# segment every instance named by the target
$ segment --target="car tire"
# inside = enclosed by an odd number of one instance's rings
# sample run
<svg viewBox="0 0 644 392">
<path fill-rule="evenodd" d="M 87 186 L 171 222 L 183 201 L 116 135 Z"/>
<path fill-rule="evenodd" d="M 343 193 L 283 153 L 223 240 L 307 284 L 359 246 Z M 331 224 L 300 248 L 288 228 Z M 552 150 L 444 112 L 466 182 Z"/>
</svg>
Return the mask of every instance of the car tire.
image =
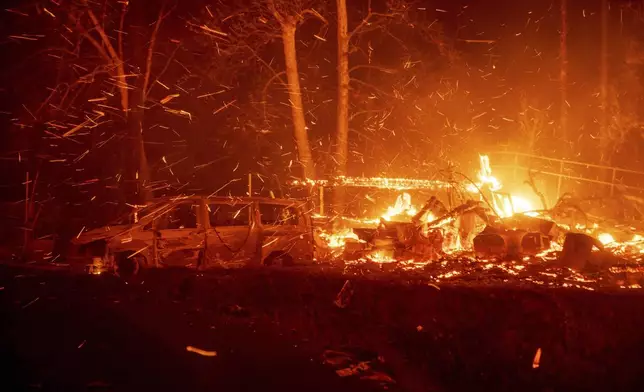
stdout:
<svg viewBox="0 0 644 392">
<path fill-rule="evenodd" d="M 128 280 L 132 278 L 138 274 L 141 268 L 148 264 L 144 255 L 138 254 L 133 255 L 133 252 L 124 252 L 116 255 L 115 260 L 115 275 L 123 279 Z"/>
<path fill-rule="evenodd" d="M 266 266 L 280 266 L 289 267 L 294 265 L 294 261 L 292 257 L 288 253 L 284 252 L 273 252 L 267 256 L 263 263 Z"/>
</svg>

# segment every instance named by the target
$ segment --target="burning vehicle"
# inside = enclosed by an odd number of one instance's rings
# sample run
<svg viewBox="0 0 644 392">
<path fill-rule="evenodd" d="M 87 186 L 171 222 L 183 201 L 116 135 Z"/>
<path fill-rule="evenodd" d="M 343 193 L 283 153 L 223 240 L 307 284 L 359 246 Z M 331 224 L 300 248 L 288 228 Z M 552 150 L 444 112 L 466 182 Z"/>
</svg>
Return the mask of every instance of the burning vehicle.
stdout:
<svg viewBox="0 0 644 392">
<path fill-rule="evenodd" d="M 96 274 L 113 269 L 118 275 L 129 276 L 137 273 L 141 268 L 168 266 L 203 268 L 218 266 L 228 267 L 246 265 L 276 265 L 289 266 L 301 263 L 310 263 L 314 258 L 311 218 L 303 202 L 291 200 L 250 197 L 185 197 L 161 199 L 116 221 L 115 225 L 103 227 L 82 233 L 73 241 L 80 256 L 94 260 L 89 271 Z"/>
</svg>

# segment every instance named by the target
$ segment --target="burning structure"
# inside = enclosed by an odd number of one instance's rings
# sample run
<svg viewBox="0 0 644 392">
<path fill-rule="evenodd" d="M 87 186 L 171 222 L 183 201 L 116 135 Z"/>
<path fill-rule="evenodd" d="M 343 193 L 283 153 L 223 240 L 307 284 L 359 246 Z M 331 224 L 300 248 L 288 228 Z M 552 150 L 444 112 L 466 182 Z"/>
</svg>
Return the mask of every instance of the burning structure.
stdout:
<svg viewBox="0 0 644 392">
<path fill-rule="evenodd" d="M 480 155 L 480 167 L 475 181 L 451 182 L 380 178 L 340 178 L 315 183 L 323 196 L 323 188 L 340 186 L 367 189 L 367 194 L 353 197 L 357 201 L 361 197 L 372 205 L 380 206 L 369 193 L 385 190 L 393 191 L 397 195 L 391 204 L 381 207 L 380 214 L 376 216 L 364 207 L 362 217 L 351 213 L 333 217 L 322 215 L 326 208 L 322 205 L 317 220 L 316 239 L 320 258 L 344 261 L 350 268 L 358 266 L 389 266 L 406 270 L 434 271 L 433 277 L 438 280 L 460 275 L 470 268 L 486 270 L 499 268 L 515 277 L 522 271 L 539 267 L 554 278 L 569 274 L 575 275 L 574 282 L 595 280 L 581 277 L 580 273 L 600 269 L 617 271 L 621 268 L 638 268 L 644 256 L 644 238 L 633 226 L 619 230 L 588 222 L 588 218 L 576 219 L 566 195 L 549 210 L 537 190 L 532 188 L 537 196 L 507 191 L 502 181 L 494 176 L 488 155 Z M 422 205 L 412 195 L 413 191 L 426 198 Z M 536 200 L 542 201 L 542 208 L 536 208 Z M 547 272 L 552 267 L 558 272 Z"/>
</svg>

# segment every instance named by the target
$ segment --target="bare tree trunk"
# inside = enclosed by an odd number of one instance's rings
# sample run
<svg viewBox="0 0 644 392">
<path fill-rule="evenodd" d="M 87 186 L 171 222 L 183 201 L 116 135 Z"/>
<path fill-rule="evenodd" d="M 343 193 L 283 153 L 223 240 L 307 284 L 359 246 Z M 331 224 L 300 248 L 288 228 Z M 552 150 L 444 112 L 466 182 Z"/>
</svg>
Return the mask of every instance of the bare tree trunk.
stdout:
<svg viewBox="0 0 644 392">
<path fill-rule="evenodd" d="M 338 92 L 337 113 L 336 146 L 336 157 L 337 163 L 336 175 L 347 175 L 348 144 L 349 122 L 349 85 L 350 81 L 349 70 L 349 60 L 348 56 L 349 46 L 348 21 L 347 15 L 346 0 L 337 0 L 338 36 Z"/>
<path fill-rule="evenodd" d="M 126 78 L 123 49 L 123 26 L 125 15 L 127 11 L 127 5 L 123 8 L 119 24 L 119 31 L 116 50 L 109 39 L 98 19 L 90 8 L 88 14 L 107 51 L 106 59 L 116 66 L 116 72 L 117 86 L 120 92 L 122 109 L 126 117 L 127 128 L 132 145 L 132 153 L 128 168 L 134 176 L 133 180 L 136 184 L 135 191 L 136 203 L 145 204 L 152 196 L 149 190 L 150 172 L 145 149 L 143 134 L 144 107 L 147 99 L 146 90 L 149 84 L 153 51 L 159 29 L 164 16 L 165 3 L 163 3 L 151 37 L 147 53 L 144 78 L 142 82 L 133 93 L 133 97 L 130 97 L 130 90 Z M 134 48 L 143 47 L 140 35 L 133 34 Z M 139 53 L 135 53 L 135 57 L 139 57 Z"/>
<path fill-rule="evenodd" d="M 561 0 L 560 9 L 561 21 L 560 44 L 560 73 L 561 103 L 560 123 L 562 134 L 562 139 L 567 146 L 568 135 L 567 134 L 567 114 L 568 110 L 567 105 L 567 67 L 568 63 L 567 56 L 567 0 Z"/>
<path fill-rule="evenodd" d="M 151 179 L 148 160 L 145 148 L 143 132 L 144 114 L 142 104 L 134 106 L 128 117 L 128 125 L 129 137 L 131 141 L 132 151 L 130 157 L 130 162 L 132 173 L 135 174 L 133 180 L 136 185 L 135 189 L 136 203 L 142 205 L 149 201 L 152 197 L 152 193 L 149 188 Z M 138 91 L 136 95 L 137 100 L 142 99 Z"/>
<path fill-rule="evenodd" d="M 601 96 L 600 141 L 600 163 L 610 165 L 610 146 L 609 139 L 610 140 L 608 120 L 608 59 L 607 55 L 608 49 L 608 4 L 607 0 L 601 0 L 601 43 L 600 88 Z"/>
<path fill-rule="evenodd" d="M 346 0 L 337 0 L 338 44 L 338 87 L 337 118 L 335 152 L 336 167 L 335 174 L 339 176 L 347 176 L 348 147 L 349 119 L 349 86 L 350 82 L 348 53 L 349 51 L 349 43 L 348 22 Z M 344 189 L 340 187 L 335 187 L 333 205 L 335 214 L 342 214 L 345 202 L 345 194 Z"/>
<path fill-rule="evenodd" d="M 313 165 L 311 151 L 309 143 L 303 107 L 297 62 L 296 51 L 296 43 L 295 39 L 296 25 L 294 21 L 282 23 L 282 35 L 284 51 L 289 97 L 293 120 L 295 138 L 298 151 L 298 157 L 302 170 L 303 178 L 310 179 L 315 179 L 315 169 Z"/>
<path fill-rule="evenodd" d="M 153 196 L 149 187 L 151 179 L 149 164 L 146 153 L 143 132 L 143 127 L 145 116 L 145 106 L 147 99 L 151 77 L 154 50 L 159 30 L 164 17 L 165 7 L 165 1 L 161 6 L 158 17 L 155 23 L 148 45 L 147 55 L 145 59 L 145 70 L 142 81 L 138 88 L 134 93 L 135 105 L 129 118 L 132 141 L 134 148 L 136 170 L 137 178 L 136 177 L 138 202 L 143 205 L 150 200 Z"/>
</svg>

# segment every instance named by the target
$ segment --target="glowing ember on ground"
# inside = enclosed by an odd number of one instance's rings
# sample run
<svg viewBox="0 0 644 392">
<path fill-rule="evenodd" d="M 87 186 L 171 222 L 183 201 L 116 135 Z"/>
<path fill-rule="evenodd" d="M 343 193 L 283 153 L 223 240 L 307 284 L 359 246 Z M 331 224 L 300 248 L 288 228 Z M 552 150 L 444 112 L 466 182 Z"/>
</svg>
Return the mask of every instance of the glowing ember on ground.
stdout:
<svg viewBox="0 0 644 392">
<path fill-rule="evenodd" d="M 396 261 L 393 257 L 393 252 L 390 252 L 382 250 L 379 250 L 372 253 L 367 256 L 366 257 L 367 260 L 378 263 L 389 263 L 396 262 Z"/>
<path fill-rule="evenodd" d="M 410 179 L 402 178 L 364 177 L 350 177 L 341 176 L 334 177 L 329 180 L 308 180 L 304 181 L 298 180 L 292 181 L 290 184 L 294 186 L 321 186 L 328 187 L 333 186 L 363 188 L 371 188 L 395 190 L 433 190 L 453 188 L 452 184 L 443 181 L 435 180 Z"/>
<path fill-rule="evenodd" d="M 343 248 L 346 244 L 346 239 L 351 239 L 356 241 L 360 241 L 359 237 L 354 233 L 352 229 L 348 228 L 331 233 L 325 232 L 323 231 L 319 233 L 319 237 L 323 239 L 326 243 L 327 247 L 333 249 Z"/>
</svg>

